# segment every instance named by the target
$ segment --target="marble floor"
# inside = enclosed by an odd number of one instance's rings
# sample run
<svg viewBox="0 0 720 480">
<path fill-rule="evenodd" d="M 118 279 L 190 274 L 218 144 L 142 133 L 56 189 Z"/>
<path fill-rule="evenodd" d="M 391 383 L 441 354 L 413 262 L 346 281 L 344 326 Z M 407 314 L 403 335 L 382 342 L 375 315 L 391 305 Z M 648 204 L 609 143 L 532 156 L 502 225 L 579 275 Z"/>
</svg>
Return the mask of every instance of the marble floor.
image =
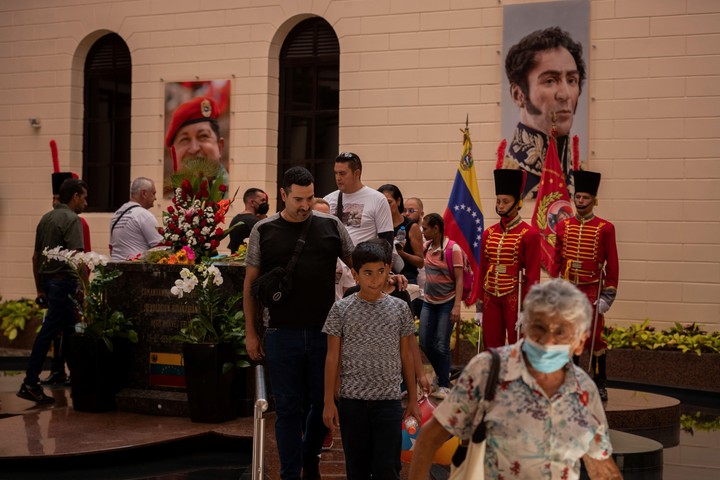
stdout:
<svg viewBox="0 0 720 480">
<path fill-rule="evenodd" d="M 244 418 L 220 424 L 197 424 L 186 418 L 150 416 L 123 412 L 91 413 L 76 412 L 72 408 L 68 388 L 47 389 L 57 400 L 52 405 L 42 406 L 17 398 L 15 394 L 22 380 L 22 375 L 0 372 L 0 479 L 54 479 L 165 480 L 250 478 L 249 472 L 252 432 L 252 418 Z M 664 450 L 664 480 L 720 479 L 720 431 L 707 431 L 697 427 L 693 434 L 681 431 L 679 445 Z M 339 434 L 333 448 L 322 455 L 321 470 L 324 479 L 344 478 L 344 460 Z M 266 432 L 266 478 L 279 478 L 279 471 L 273 424 L 274 416 L 269 414 Z M 635 396 L 645 401 L 652 396 L 611 390 L 611 402 L 608 406 L 609 414 Z M 711 416 L 720 417 L 720 405 L 713 409 L 712 400 L 702 408 Z M 614 392 L 618 405 L 612 404 Z"/>
</svg>

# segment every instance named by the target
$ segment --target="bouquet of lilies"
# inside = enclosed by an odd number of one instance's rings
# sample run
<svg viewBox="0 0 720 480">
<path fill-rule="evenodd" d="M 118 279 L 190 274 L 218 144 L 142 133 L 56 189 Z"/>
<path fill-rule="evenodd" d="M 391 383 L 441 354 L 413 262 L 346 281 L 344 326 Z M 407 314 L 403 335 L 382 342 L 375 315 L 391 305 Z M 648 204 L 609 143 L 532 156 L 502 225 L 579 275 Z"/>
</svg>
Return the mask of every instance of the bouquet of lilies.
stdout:
<svg viewBox="0 0 720 480">
<path fill-rule="evenodd" d="M 180 276 L 171 288 L 171 294 L 179 299 L 187 297 L 189 301 L 197 306 L 198 311 L 173 339 L 177 341 L 191 343 L 214 343 L 227 342 L 232 344 L 240 359 L 234 365 L 241 368 L 250 364 L 243 358 L 247 354 L 245 348 L 245 326 L 241 300 L 242 293 L 227 294 L 219 290 L 223 283 L 223 277 L 218 267 L 207 262 L 203 262 L 181 270 Z M 224 369 L 232 367 L 227 364 Z"/>
</svg>

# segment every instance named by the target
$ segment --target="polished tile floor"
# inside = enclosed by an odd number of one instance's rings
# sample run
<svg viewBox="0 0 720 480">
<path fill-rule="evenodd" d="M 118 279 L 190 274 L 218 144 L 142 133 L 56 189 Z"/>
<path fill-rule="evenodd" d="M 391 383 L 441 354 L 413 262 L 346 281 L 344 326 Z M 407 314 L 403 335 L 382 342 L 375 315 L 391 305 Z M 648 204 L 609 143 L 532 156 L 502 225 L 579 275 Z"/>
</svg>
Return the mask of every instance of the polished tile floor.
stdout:
<svg viewBox="0 0 720 480">
<path fill-rule="evenodd" d="M 252 432 L 252 418 L 245 418 L 221 424 L 196 424 L 185 418 L 149 416 L 122 412 L 92 413 L 75 412 L 70 405 L 69 388 L 55 388 L 50 391 L 57 401 L 53 405 L 38 407 L 33 403 L 17 398 L 15 394 L 22 380 L 22 375 L 0 372 L 0 479 L 50 479 L 167 480 L 210 479 L 217 480 L 250 478 L 249 470 Z M 720 479 L 720 431 L 705 431 L 697 428 L 693 433 L 681 432 L 679 446 L 664 449 L 664 480 Z M 322 455 L 321 472 L 324 479 L 344 479 L 344 463 L 340 439 L 336 437 L 334 448 Z M 269 414 L 266 430 L 266 473 L 268 478 L 279 478 L 277 453 L 274 441 L 273 415 Z M 704 412 L 710 417 L 720 417 L 720 404 L 714 404 L 716 397 L 703 397 L 705 401 L 695 402 L 691 393 L 683 399 L 683 413 Z"/>
</svg>

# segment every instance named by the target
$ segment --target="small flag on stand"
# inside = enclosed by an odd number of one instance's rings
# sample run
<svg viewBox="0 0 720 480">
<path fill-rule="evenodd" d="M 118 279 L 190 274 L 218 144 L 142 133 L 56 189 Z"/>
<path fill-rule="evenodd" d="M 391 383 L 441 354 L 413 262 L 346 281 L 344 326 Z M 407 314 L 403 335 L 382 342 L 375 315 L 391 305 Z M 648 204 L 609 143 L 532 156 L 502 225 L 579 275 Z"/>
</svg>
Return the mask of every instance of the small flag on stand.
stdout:
<svg viewBox="0 0 720 480">
<path fill-rule="evenodd" d="M 465 252 L 474 273 L 475 283 L 472 294 L 467 303 L 472 304 L 481 297 L 481 286 L 479 270 L 481 251 L 481 240 L 484 228 L 484 221 L 472 154 L 472 146 L 468 124 L 466 119 L 466 127 L 463 131 L 463 149 L 447 208 L 443 215 L 445 225 L 444 230 L 446 236 L 457 243 Z"/>
<path fill-rule="evenodd" d="M 537 197 L 531 223 L 541 232 L 541 265 L 547 272 L 551 271 L 555 250 L 557 224 L 566 218 L 572 217 L 573 213 L 568 192 L 565 176 L 560 165 L 556 142 L 556 135 L 555 126 L 553 125 L 549 139 L 549 143 L 545 160 L 543 166 Z"/>
</svg>

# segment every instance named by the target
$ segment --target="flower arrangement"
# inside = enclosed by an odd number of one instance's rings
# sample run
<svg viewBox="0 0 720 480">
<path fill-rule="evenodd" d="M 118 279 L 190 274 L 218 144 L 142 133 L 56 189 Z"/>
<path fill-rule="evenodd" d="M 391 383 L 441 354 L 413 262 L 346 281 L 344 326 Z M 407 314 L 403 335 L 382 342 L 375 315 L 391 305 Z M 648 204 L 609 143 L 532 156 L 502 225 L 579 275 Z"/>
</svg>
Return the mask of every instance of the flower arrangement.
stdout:
<svg viewBox="0 0 720 480">
<path fill-rule="evenodd" d="M 132 322 L 124 316 L 122 312 L 111 309 L 107 302 L 107 289 L 110 283 L 123 273 L 116 270 L 108 272 L 104 269 L 109 261 L 108 257 L 94 252 L 82 252 L 56 247 L 52 249 L 44 249 L 43 254 L 49 259 L 66 263 L 73 267 L 77 272 L 82 284 L 82 295 L 72 299 L 76 306 L 77 323 L 75 327 L 77 333 L 94 335 L 101 339 L 109 350 L 113 351 L 112 338 L 125 338 L 134 343 L 138 341 L 137 333 L 133 328 Z"/>
<path fill-rule="evenodd" d="M 218 268 L 207 261 L 196 265 L 191 269 L 183 268 L 180 273 L 180 278 L 176 280 L 170 292 L 179 299 L 189 297 L 197 306 L 198 312 L 180 332 L 173 340 L 190 343 L 231 343 L 239 357 L 243 357 L 247 355 L 245 347 L 245 329 L 244 316 L 241 306 L 242 293 L 237 293 L 229 296 L 220 289 L 223 282 L 222 274 Z M 236 364 L 237 367 L 244 367 L 250 364 L 241 358 Z M 226 365 L 223 369 L 230 368 L 233 365 Z"/>
<path fill-rule="evenodd" d="M 175 263 L 184 263 L 183 255 L 187 255 L 189 264 L 191 250 L 196 261 L 213 256 L 223 238 L 228 231 L 219 226 L 224 223 L 227 212 L 233 200 L 224 199 L 228 188 L 222 181 L 222 177 L 215 174 L 216 166 L 206 159 L 190 159 L 183 171 L 172 176 L 174 191 L 172 203 L 163 214 L 163 226 L 160 230 L 163 240 L 162 245 L 169 246 L 176 257 Z M 172 263 L 169 258 L 166 263 Z"/>
</svg>

